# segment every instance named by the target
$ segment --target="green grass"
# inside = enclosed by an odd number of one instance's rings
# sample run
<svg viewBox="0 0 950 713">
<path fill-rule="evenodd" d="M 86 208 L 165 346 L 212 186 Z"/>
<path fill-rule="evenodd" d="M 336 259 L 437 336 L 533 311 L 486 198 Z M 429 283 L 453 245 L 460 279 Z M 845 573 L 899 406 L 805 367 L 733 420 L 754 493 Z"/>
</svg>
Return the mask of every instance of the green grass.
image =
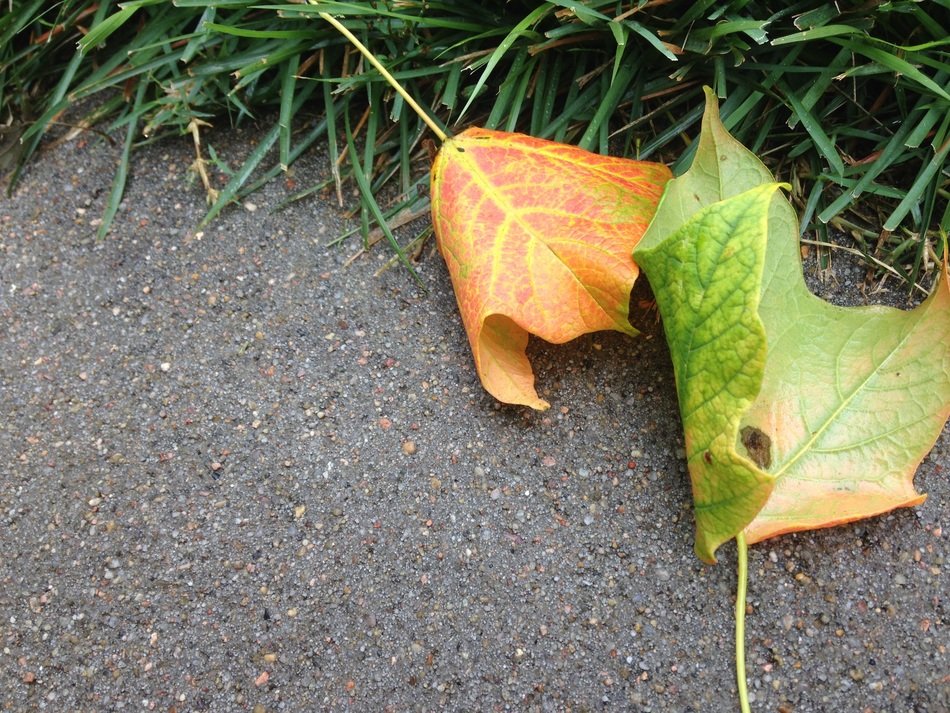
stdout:
<svg viewBox="0 0 950 713">
<path fill-rule="evenodd" d="M 42 136 L 76 101 L 95 96 L 105 130 L 121 129 L 123 152 L 100 233 L 109 230 L 136 147 L 160 137 L 200 131 L 201 122 L 238 123 L 256 117 L 272 118 L 273 126 L 247 161 L 213 197 L 205 222 L 282 171 L 317 141 L 329 146 L 328 176 L 337 187 L 352 180 L 363 196 L 360 219 L 364 240 L 381 221 L 425 210 L 429 131 L 416 114 L 318 13 L 331 12 L 359 37 L 450 133 L 474 124 L 574 143 L 591 150 L 668 162 L 678 174 L 688 165 L 703 103 L 701 86 L 710 84 L 721 98 L 724 122 L 738 139 L 761 155 L 780 179 L 790 182 L 810 240 L 825 243 L 829 226 L 846 231 L 870 265 L 884 264 L 910 284 L 918 280 L 950 226 L 950 39 L 949 0 L 853 3 L 765 2 L 552 0 L 548 2 L 412 0 L 275 4 L 260 0 L 136 0 L 120 3 L 15 1 L 0 18 L 0 172 L 7 166 L 13 186 L 37 149 Z M 403 261 L 402 248 L 387 228 L 384 236 Z M 374 196 L 399 196 L 382 206 Z"/>
</svg>

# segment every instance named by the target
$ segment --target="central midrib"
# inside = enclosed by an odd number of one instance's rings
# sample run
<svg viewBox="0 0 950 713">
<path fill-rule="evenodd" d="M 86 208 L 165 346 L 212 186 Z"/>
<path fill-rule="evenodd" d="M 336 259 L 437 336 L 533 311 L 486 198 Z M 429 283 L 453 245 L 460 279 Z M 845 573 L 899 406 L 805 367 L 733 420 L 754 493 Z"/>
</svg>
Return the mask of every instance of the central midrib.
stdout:
<svg viewBox="0 0 950 713">
<path fill-rule="evenodd" d="M 483 178 L 480 170 L 475 170 L 479 166 L 462 150 L 460 160 L 464 165 L 470 178 L 482 189 L 484 195 L 488 196 L 503 209 L 506 218 L 520 226 L 527 233 L 532 235 L 536 232 L 530 224 L 521 219 L 518 209 L 498 190 Z M 609 307 L 602 304 L 595 294 L 591 292 L 571 267 L 548 243 L 539 239 L 538 241 L 561 263 L 570 274 L 573 279 L 591 298 L 600 308 L 609 314 Z M 501 272 L 499 268 L 499 251 L 493 251 L 490 285 L 493 288 Z"/>
</svg>

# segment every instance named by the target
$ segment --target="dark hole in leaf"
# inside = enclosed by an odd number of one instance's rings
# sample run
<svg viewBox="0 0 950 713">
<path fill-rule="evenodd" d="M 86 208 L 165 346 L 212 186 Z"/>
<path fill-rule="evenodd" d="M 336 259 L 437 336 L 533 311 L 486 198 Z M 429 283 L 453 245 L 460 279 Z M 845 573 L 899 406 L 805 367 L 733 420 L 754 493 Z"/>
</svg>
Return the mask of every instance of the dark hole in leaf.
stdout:
<svg viewBox="0 0 950 713">
<path fill-rule="evenodd" d="M 742 443 L 746 449 L 751 460 L 759 467 L 766 470 L 771 466 L 771 439 L 762 431 L 756 427 L 746 426 L 741 429 L 740 434 Z"/>
</svg>

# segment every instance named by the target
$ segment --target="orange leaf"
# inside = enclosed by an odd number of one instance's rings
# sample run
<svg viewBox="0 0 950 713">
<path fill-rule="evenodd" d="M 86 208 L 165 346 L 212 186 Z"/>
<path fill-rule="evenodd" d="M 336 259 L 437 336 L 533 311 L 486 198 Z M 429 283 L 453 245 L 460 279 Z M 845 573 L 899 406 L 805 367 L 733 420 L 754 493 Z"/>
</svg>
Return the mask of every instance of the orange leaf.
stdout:
<svg viewBox="0 0 950 713">
<path fill-rule="evenodd" d="M 532 369 L 525 354 L 529 333 L 553 343 L 563 343 L 589 332 L 610 329 L 636 334 L 628 321 L 629 294 L 639 271 L 630 255 L 653 215 L 670 172 L 661 164 L 596 155 L 578 148 L 523 135 L 475 128 L 446 140 L 432 168 L 432 216 L 439 247 L 447 263 L 482 385 L 500 401 L 543 409 L 550 405 L 536 394 Z"/>
</svg>

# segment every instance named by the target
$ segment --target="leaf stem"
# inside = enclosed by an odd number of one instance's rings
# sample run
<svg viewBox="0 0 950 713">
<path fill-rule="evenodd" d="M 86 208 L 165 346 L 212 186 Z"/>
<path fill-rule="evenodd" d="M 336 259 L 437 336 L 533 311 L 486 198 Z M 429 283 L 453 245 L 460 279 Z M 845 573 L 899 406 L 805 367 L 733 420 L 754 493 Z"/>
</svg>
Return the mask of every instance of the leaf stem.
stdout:
<svg viewBox="0 0 950 713">
<path fill-rule="evenodd" d="M 330 14 L 320 11 L 319 16 L 328 22 L 349 40 L 382 75 L 391 86 L 395 89 L 441 141 L 445 142 L 447 135 L 397 81 L 371 52 L 368 48 L 359 41 L 351 31 Z"/>
<path fill-rule="evenodd" d="M 746 675 L 745 652 L 744 638 L 745 634 L 745 615 L 747 592 L 748 566 L 748 549 L 743 532 L 739 532 L 736 537 L 738 560 L 737 592 L 735 610 L 735 657 L 737 682 L 741 713 L 751 713 L 748 697 Z"/>
</svg>

